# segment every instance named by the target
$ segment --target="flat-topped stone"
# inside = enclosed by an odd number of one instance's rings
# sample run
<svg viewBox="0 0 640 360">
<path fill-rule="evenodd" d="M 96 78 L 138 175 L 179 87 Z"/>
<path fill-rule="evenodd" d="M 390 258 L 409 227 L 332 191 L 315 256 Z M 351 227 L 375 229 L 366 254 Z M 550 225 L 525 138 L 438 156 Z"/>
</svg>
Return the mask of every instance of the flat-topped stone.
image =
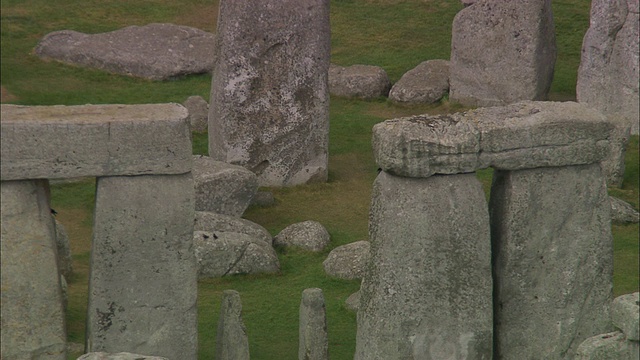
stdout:
<svg viewBox="0 0 640 360">
<path fill-rule="evenodd" d="M 40 179 L 53 179 L 92 176 L 109 176 L 159 174 L 179 174 L 192 171 L 192 149 L 186 109 L 179 104 L 167 103 L 163 104 L 118 105 L 47 106 L 31 106 L 1 105 L 1 180 Z"/>
<path fill-rule="evenodd" d="M 505 170 L 515 170 L 542 167 L 589 164 L 602 160 L 608 153 L 609 140 L 613 127 L 605 116 L 580 104 L 572 102 L 541 102 L 526 101 L 502 107 L 483 108 L 462 113 L 432 116 L 422 115 L 388 120 L 375 126 L 373 130 L 373 146 L 375 159 L 382 170 L 399 176 L 416 177 L 428 177 L 434 174 L 450 174 L 471 172 L 488 167 Z"/>
<path fill-rule="evenodd" d="M 611 314 L 613 325 L 624 333 L 628 340 L 636 341 L 640 341 L 640 332 L 639 328 L 640 318 L 640 296 L 638 292 L 633 293 L 620 296 L 614 299 L 612 306 Z"/>
</svg>

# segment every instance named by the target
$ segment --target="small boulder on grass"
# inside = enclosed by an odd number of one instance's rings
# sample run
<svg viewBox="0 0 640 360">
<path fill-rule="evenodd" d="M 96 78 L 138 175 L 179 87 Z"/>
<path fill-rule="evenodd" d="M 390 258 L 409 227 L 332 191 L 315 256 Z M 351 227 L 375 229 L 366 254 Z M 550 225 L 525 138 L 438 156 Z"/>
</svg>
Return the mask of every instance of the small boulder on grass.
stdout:
<svg viewBox="0 0 640 360">
<path fill-rule="evenodd" d="M 634 209 L 632 205 L 620 199 L 610 196 L 611 210 L 611 218 L 613 222 L 618 223 L 638 223 L 640 220 L 640 216 L 639 212 Z"/>
<path fill-rule="evenodd" d="M 352 311 L 357 312 L 359 308 L 360 302 L 361 292 L 359 289 L 358 291 L 352 294 L 345 300 L 345 304 L 346 308 Z"/>
<path fill-rule="evenodd" d="M 316 221 L 312 221 L 310 220 L 290 225 L 281 231 L 274 239 L 274 245 L 287 247 L 290 246 L 295 246 L 309 251 L 318 252 L 324 250 L 330 241 L 330 235 L 323 225 Z"/>
<path fill-rule="evenodd" d="M 364 275 L 366 264 L 369 258 L 370 250 L 370 243 L 367 241 L 357 241 L 352 243 L 337 247 L 330 252 L 327 258 L 323 263 L 324 270 L 328 275 L 343 279 L 361 279 Z"/>
<path fill-rule="evenodd" d="M 354 65 L 346 67 L 331 64 L 329 71 L 329 88 L 330 94 L 338 96 L 350 98 L 371 99 L 375 99 L 382 96 L 387 96 L 391 87 L 391 83 L 386 72 L 381 67 L 369 65 Z"/>
<path fill-rule="evenodd" d="M 189 96 L 182 104 L 188 111 L 188 118 L 191 127 L 191 131 L 196 132 L 202 133 L 207 131 L 208 127 L 208 112 L 209 106 L 206 100 L 200 96 Z"/>
<path fill-rule="evenodd" d="M 393 86 L 389 94 L 389 98 L 393 103 L 408 104 L 431 104 L 436 102 L 443 98 L 449 91 L 449 61 L 445 60 L 429 60 L 423 62 L 403 75 L 399 81 Z"/>
</svg>

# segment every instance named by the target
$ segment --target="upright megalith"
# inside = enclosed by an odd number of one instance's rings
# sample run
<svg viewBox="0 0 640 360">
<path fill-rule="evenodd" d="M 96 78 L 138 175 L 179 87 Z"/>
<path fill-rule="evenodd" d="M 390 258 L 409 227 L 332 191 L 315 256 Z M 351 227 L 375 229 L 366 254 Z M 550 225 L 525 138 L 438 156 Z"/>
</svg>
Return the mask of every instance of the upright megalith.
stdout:
<svg viewBox="0 0 640 360">
<path fill-rule="evenodd" d="M 452 31 L 452 42 L 450 66 L 450 99 L 468 106 L 489 106 L 504 105 L 524 100 L 545 100 L 547 96 L 552 80 L 556 56 L 554 25 L 550 0 L 505 1 L 501 0 L 480 0 L 458 12 L 454 19 Z"/>
<path fill-rule="evenodd" d="M 66 359 L 66 336 L 62 297 L 56 257 L 55 230 L 50 210 L 47 192 L 48 180 L 1 181 L 1 278 L 2 282 L 1 301 L 1 328 L 2 334 L 1 359 L 39 359 L 62 360 Z"/>
<path fill-rule="evenodd" d="M 318 288 L 311 288 L 303 290 L 299 314 L 299 343 L 298 360 L 329 360 L 328 345 L 328 339 L 325 302 L 322 290 Z"/>
<path fill-rule="evenodd" d="M 606 187 L 599 164 L 541 168 L 513 171 L 495 171 L 490 206 L 491 210 L 494 282 L 495 352 L 499 358 L 509 359 L 524 358 L 533 353 L 544 359 L 560 359 L 571 358 L 582 341 L 591 336 L 610 331 L 610 307 L 612 298 L 613 248 L 609 214 L 610 208 Z"/>
<path fill-rule="evenodd" d="M 267 0 L 263 1 L 237 0 L 222 0 L 220 5 L 216 39 L 216 57 L 214 65 L 209 116 L 209 154 L 213 159 L 243 166 L 254 172 L 258 177 L 260 186 L 288 186 L 327 179 L 329 113 L 328 76 L 330 49 L 329 0 Z"/>
<path fill-rule="evenodd" d="M 639 60 L 640 56 L 639 43 L 639 34 L 640 12 L 637 0 L 594 0 L 591 5 L 590 26 L 583 40 L 581 61 L 579 69 L 576 91 L 578 101 L 594 108 L 608 115 L 615 115 L 623 117 L 632 134 L 638 134 L 639 105 Z"/>
<path fill-rule="evenodd" d="M 370 223 L 371 258 L 362 283 L 357 332 L 356 360 L 387 359 L 492 359 L 492 297 L 489 217 L 485 197 L 480 184 L 473 174 L 416 178 L 395 176 L 383 171 L 378 176 L 373 187 Z"/>
<path fill-rule="evenodd" d="M 215 360 L 249 360 L 250 358 L 248 339 L 245 326 L 242 319 L 242 306 L 240 296 L 238 292 L 234 290 L 224 290 L 217 330 L 216 347 Z"/>
</svg>

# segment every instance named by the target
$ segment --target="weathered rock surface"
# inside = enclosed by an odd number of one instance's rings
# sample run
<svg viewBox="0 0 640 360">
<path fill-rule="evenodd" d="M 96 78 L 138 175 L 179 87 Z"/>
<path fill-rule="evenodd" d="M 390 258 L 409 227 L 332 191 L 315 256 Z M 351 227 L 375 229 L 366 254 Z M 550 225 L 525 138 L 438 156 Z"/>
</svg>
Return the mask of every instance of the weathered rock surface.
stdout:
<svg viewBox="0 0 640 360">
<path fill-rule="evenodd" d="M 201 231 L 217 233 L 222 232 L 240 233 L 249 235 L 268 244 L 273 244 L 273 238 L 269 232 L 263 227 L 248 220 L 232 216 L 209 212 L 196 211 L 195 216 L 194 231 Z"/>
<path fill-rule="evenodd" d="M 331 64 L 329 71 L 329 90 L 332 95 L 351 98 L 370 99 L 374 99 L 388 95 L 391 88 L 391 83 L 386 72 L 380 66 L 366 65 L 355 65 L 344 67 L 335 64 Z"/>
<path fill-rule="evenodd" d="M 248 338 L 245 326 L 242 319 L 242 306 L 240 296 L 238 292 L 234 290 L 224 290 L 217 330 L 216 347 L 215 360 L 249 360 L 250 356 Z"/>
<path fill-rule="evenodd" d="M 84 354 L 76 360 L 170 360 L 164 357 L 141 355 L 124 352 L 116 353 L 94 352 L 90 352 L 92 353 Z"/>
<path fill-rule="evenodd" d="M 58 269 L 61 275 L 68 277 L 73 271 L 72 261 L 69 238 L 65 229 L 63 225 L 59 221 L 54 219 L 55 232 L 56 236 L 55 236 L 57 252 L 57 259 Z"/>
<path fill-rule="evenodd" d="M 621 332 L 618 331 L 609 333 L 597 335 L 589 338 L 582 342 L 576 351 L 575 360 L 634 360 L 638 358 L 638 349 L 637 344 L 632 344 L 625 339 L 625 335 Z"/>
<path fill-rule="evenodd" d="M 436 174 L 450 174 L 471 172 L 491 166 L 497 169 L 512 170 L 549 166 L 577 165 L 598 162 L 609 154 L 609 141 L 614 125 L 603 115 L 578 103 L 534 102 L 527 101 L 502 107 L 483 108 L 462 113 L 434 116 L 422 115 L 388 120 L 373 127 L 373 151 L 377 164 L 382 170 L 399 176 L 426 177 Z"/>
<path fill-rule="evenodd" d="M 637 292 L 620 296 L 614 299 L 611 309 L 611 316 L 613 325 L 624 333 L 627 340 L 636 341 L 636 342 L 640 341 L 640 293 Z"/>
<path fill-rule="evenodd" d="M 450 72 L 450 100 L 469 106 L 487 106 L 504 105 L 524 100 L 545 100 L 551 84 L 556 56 L 554 25 L 550 0 L 505 1 L 501 0 L 483 0 L 465 8 L 458 13 L 453 21 Z"/>
<path fill-rule="evenodd" d="M 325 300 L 321 289 L 317 288 L 312 288 L 303 290 L 299 313 L 299 345 L 298 360 L 329 360 L 328 345 L 328 339 Z"/>
<path fill-rule="evenodd" d="M 330 49 L 329 0 L 238 0 L 221 2 L 218 19 L 215 52 L 226 55 L 215 58 L 209 116 L 209 136 L 209 154 L 213 159 L 245 167 L 255 173 L 261 186 L 291 186 L 311 182 L 322 182 L 327 180 L 329 112 L 328 74 Z"/>
<path fill-rule="evenodd" d="M 194 249 L 198 264 L 198 273 L 200 278 L 220 277 L 237 274 L 276 273 L 280 270 L 278 257 L 271 245 L 256 237 L 247 234 L 231 232 L 218 232 L 194 231 Z"/>
<path fill-rule="evenodd" d="M 581 61 L 578 73 L 576 92 L 578 101 L 594 108 L 608 115 L 617 115 L 623 117 L 630 126 L 632 134 L 638 134 L 638 124 L 640 103 L 639 98 L 639 29 L 640 17 L 637 0 L 595 0 L 591 2 L 590 26 L 583 40 Z"/>
<path fill-rule="evenodd" d="M 603 159 L 601 163 L 608 186 L 615 187 L 622 187 L 623 183 L 625 168 L 625 156 L 627 147 L 630 137 L 630 125 L 627 120 L 618 116 L 608 116 L 608 118 L 614 125 L 614 127 L 610 137 L 610 145 L 608 155 Z"/>
<path fill-rule="evenodd" d="M 611 218 L 613 222 L 620 223 L 638 223 L 640 220 L 640 215 L 638 211 L 633 208 L 630 204 L 620 199 L 610 196 L 609 198 L 611 205 Z"/>
<path fill-rule="evenodd" d="M 251 203 L 253 197 L 256 193 L 258 188 L 258 183 L 256 175 L 250 171 L 242 167 L 215 160 L 207 156 L 195 155 L 193 158 L 193 173 L 195 186 L 196 200 L 196 211 L 205 211 L 240 217 Z"/>
<path fill-rule="evenodd" d="M 352 294 L 345 300 L 345 304 L 346 308 L 352 311 L 357 312 L 359 308 L 361 294 L 359 289 L 358 291 Z"/>
<path fill-rule="evenodd" d="M 337 247 L 330 252 L 327 258 L 323 263 L 324 270 L 328 275 L 343 279 L 361 279 L 364 275 L 365 270 L 370 254 L 370 245 L 368 241 L 359 241 Z"/>
<path fill-rule="evenodd" d="M 207 102 L 200 96 L 190 96 L 181 104 L 186 108 L 188 112 L 188 120 L 191 127 L 191 131 L 198 132 L 207 132 L 208 128 L 208 114 L 209 106 Z"/>
<path fill-rule="evenodd" d="M 423 62 L 403 75 L 398 82 L 394 84 L 389 93 L 389 99 L 394 102 L 405 104 L 430 104 L 438 101 L 449 92 L 449 61 L 445 60 L 429 60 Z"/>
<path fill-rule="evenodd" d="M 155 23 L 142 26 L 131 26 L 105 33 L 87 34 L 69 30 L 55 31 L 42 38 L 35 49 L 35 55 L 45 59 L 53 59 L 69 64 L 105 70 L 113 73 L 138 77 L 154 80 L 164 80 L 191 74 L 210 72 L 213 66 L 214 52 L 214 35 L 192 27 L 170 24 Z"/>
<path fill-rule="evenodd" d="M 362 284 L 357 326 L 356 360 L 431 359 L 491 359 L 493 335 L 491 261 L 490 237 L 488 208 L 482 188 L 474 174 L 413 178 L 399 177 L 381 172 L 374 183 L 370 219 L 371 258 Z"/>
<path fill-rule="evenodd" d="M 511 359 L 526 358 L 533 354 L 542 359 L 564 359 L 573 357 L 579 344 L 589 337 L 613 330 L 610 321 L 610 309 L 612 298 L 613 251 L 607 191 L 598 163 L 589 165 L 571 166 L 512 171 L 495 171 L 490 200 L 494 277 L 494 313 L 496 345 L 494 352 L 498 358 Z"/>
<path fill-rule="evenodd" d="M 318 252 L 323 250 L 330 243 L 330 235 L 324 227 L 323 225 L 316 221 L 305 221 L 299 223 L 293 224 L 282 230 L 274 239 L 274 245 L 281 246 L 296 246 L 306 250 Z"/>
</svg>

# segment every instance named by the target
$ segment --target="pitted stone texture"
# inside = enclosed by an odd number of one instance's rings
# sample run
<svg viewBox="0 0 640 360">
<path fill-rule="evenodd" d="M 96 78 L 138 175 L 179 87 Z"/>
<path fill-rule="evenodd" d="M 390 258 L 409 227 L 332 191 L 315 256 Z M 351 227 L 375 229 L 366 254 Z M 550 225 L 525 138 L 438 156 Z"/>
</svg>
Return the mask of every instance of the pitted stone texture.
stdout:
<svg viewBox="0 0 640 360">
<path fill-rule="evenodd" d="M 179 174 L 191 171 L 192 146 L 186 110 L 180 104 L 117 105 L 47 106 L 32 106 L 0 105 L 1 111 L 1 152 L 2 156 L 0 176 L 2 180 L 38 179 L 52 179 L 87 177 L 156 174 Z"/>
<path fill-rule="evenodd" d="M 261 186 L 291 186 L 311 182 L 327 181 L 329 113 L 328 75 L 330 48 L 329 0 L 223 0 L 220 4 L 216 40 L 216 53 L 226 54 L 216 58 L 213 73 L 209 117 L 209 156 L 217 160 L 245 167 L 255 173 Z"/>
<path fill-rule="evenodd" d="M 389 94 L 389 99 L 394 102 L 405 104 L 430 104 L 438 101 L 449 92 L 449 61 L 445 60 L 429 60 L 423 62 L 403 75 L 398 82 L 393 85 Z"/>
<path fill-rule="evenodd" d="M 498 358 L 511 359 L 526 358 L 532 354 L 541 359 L 563 359 L 573 357 L 579 344 L 589 337 L 612 330 L 610 322 L 610 308 L 612 297 L 613 250 L 607 190 L 598 164 L 588 165 L 494 172 L 490 203 L 494 276 L 494 313 L 496 346 L 494 350 Z"/>
<path fill-rule="evenodd" d="M 258 183 L 256 175 L 250 171 L 242 167 L 215 160 L 206 156 L 195 155 L 193 162 L 193 172 L 196 196 L 196 211 L 205 211 L 240 217 L 248 207 L 257 191 L 258 187 Z"/>
<path fill-rule="evenodd" d="M 552 82 L 556 53 L 554 26 L 550 0 L 526 0 L 520 1 L 482 0 L 460 11 L 453 20 L 450 72 L 450 100 L 469 106 L 489 106 L 504 105 L 524 100 L 545 100 Z"/>
<path fill-rule="evenodd" d="M 299 345 L 298 360 L 329 360 L 327 326 L 325 300 L 321 289 L 317 288 L 312 288 L 303 290 L 299 313 Z"/>
<path fill-rule="evenodd" d="M 358 241 L 352 243 L 337 247 L 330 252 L 327 258 L 323 263 L 324 270 L 328 275 L 343 279 L 361 279 L 364 275 L 366 265 L 369 259 L 370 251 L 370 245 L 368 241 Z"/>
<path fill-rule="evenodd" d="M 608 186 L 622 188 L 625 169 L 625 156 L 627 147 L 630 137 L 630 124 L 624 119 L 618 116 L 609 116 L 608 118 L 614 125 L 614 127 L 610 137 L 610 146 L 608 154 L 601 162 L 602 168 L 607 181 Z"/>
<path fill-rule="evenodd" d="M 492 289 L 489 217 L 484 192 L 474 174 L 439 176 L 422 179 L 397 177 L 381 171 L 374 183 L 370 219 L 371 258 L 362 284 L 357 324 L 356 360 L 432 359 L 492 359 Z"/>
<path fill-rule="evenodd" d="M 193 248 L 194 198 L 193 181 L 191 173 L 180 175 L 154 175 L 98 178 L 97 183 L 91 261 L 92 266 L 89 283 L 89 299 L 87 321 L 87 352 L 111 352 L 122 351 L 166 357 L 170 359 L 197 359 L 197 266 Z"/>
<path fill-rule="evenodd" d="M 69 238 L 65 229 L 63 225 L 59 221 L 54 219 L 56 247 L 57 249 L 57 257 L 58 269 L 61 275 L 68 277 L 73 272 L 72 259 L 71 255 Z"/>
<path fill-rule="evenodd" d="M 200 278 L 208 278 L 239 274 L 278 273 L 280 266 L 276 252 L 270 244 L 257 237 L 243 233 L 195 231 L 194 236 L 194 249 L 198 265 L 198 273 Z"/>
<path fill-rule="evenodd" d="M 638 359 L 638 343 L 633 343 L 625 340 L 625 335 L 620 332 L 612 332 L 591 337 L 582 342 L 578 348 L 575 355 L 574 360 L 633 360 Z"/>
<path fill-rule="evenodd" d="M 578 101 L 593 107 L 608 115 L 617 115 L 623 117 L 630 126 L 632 134 L 638 134 L 639 109 L 640 105 L 639 100 L 639 25 L 638 0 L 595 0 L 591 3 L 590 26 L 583 40 L 581 61 L 578 73 L 576 92 Z"/>
<path fill-rule="evenodd" d="M 274 245 L 281 246 L 296 246 L 306 250 L 317 252 L 324 250 L 328 245 L 330 241 L 330 235 L 323 225 L 316 221 L 309 220 L 291 225 L 282 230 L 274 239 Z"/>
<path fill-rule="evenodd" d="M 638 342 L 640 339 L 640 294 L 638 292 L 620 296 L 614 299 L 611 310 L 611 314 L 613 325 L 624 333 L 626 337 L 626 339 Z"/>
<path fill-rule="evenodd" d="M 226 232 L 247 234 L 268 244 L 273 245 L 273 238 L 269 232 L 263 227 L 246 219 L 210 212 L 206 212 L 196 211 L 194 227 L 194 231 L 201 231 L 218 233 L 219 232 Z"/>
<path fill-rule="evenodd" d="M 213 58 L 214 35 L 192 27 L 169 24 L 154 23 L 143 26 L 132 26 L 106 33 L 88 34 L 67 30 L 52 32 L 41 39 L 35 49 L 35 54 L 41 58 L 58 60 L 65 63 L 104 70 L 118 74 L 145 78 L 152 80 L 164 80 L 191 74 L 210 72 L 212 68 Z"/>
<path fill-rule="evenodd" d="M 46 189 L 48 185 L 44 179 L 39 181 L 0 181 L 1 193 L 0 199 L 1 205 L 1 281 L 2 285 L 1 298 L 1 323 L 2 339 L 1 344 L 1 359 L 38 359 L 65 360 L 66 336 L 60 278 L 57 268 L 54 222 L 51 215 Z"/>
<path fill-rule="evenodd" d="M 352 311 L 357 312 L 359 308 L 361 293 L 359 289 L 358 291 L 352 294 L 345 300 L 345 304 L 346 308 Z"/>
<path fill-rule="evenodd" d="M 135 354 L 125 352 L 115 353 L 95 352 L 91 352 L 93 353 L 84 354 L 76 360 L 170 360 L 164 357 L 151 356 Z"/>
<path fill-rule="evenodd" d="M 186 108 L 188 112 L 188 120 L 191 127 L 191 131 L 196 132 L 207 132 L 208 128 L 208 112 L 209 106 L 207 102 L 200 96 L 190 96 L 181 104 Z"/>
<path fill-rule="evenodd" d="M 611 206 L 611 216 L 612 222 L 621 223 L 638 223 L 640 220 L 640 215 L 638 211 L 633 208 L 630 204 L 620 199 L 610 196 L 609 198 Z"/>
<path fill-rule="evenodd" d="M 491 166 L 497 169 L 513 170 L 549 166 L 559 166 L 594 163 L 600 161 L 609 154 L 609 142 L 614 125 L 598 112 L 576 103 L 536 102 L 527 101 L 502 107 L 483 108 L 462 113 L 432 116 L 424 115 L 388 120 L 373 127 L 373 151 L 377 164 L 385 171 L 399 176 L 416 177 L 426 177 L 436 174 L 450 174 L 471 172 Z"/>
<path fill-rule="evenodd" d="M 234 290 L 224 290 L 217 330 L 216 347 L 215 360 L 249 360 L 250 356 L 248 338 L 245 326 L 242 319 L 242 306 L 240 296 L 238 292 Z"/>
<path fill-rule="evenodd" d="M 356 98 L 368 100 L 377 98 L 388 95 L 391 88 L 391 83 L 385 70 L 379 66 L 367 65 L 352 65 L 347 67 L 331 64 L 329 70 L 329 90 L 332 95 L 350 98 Z"/>
</svg>

